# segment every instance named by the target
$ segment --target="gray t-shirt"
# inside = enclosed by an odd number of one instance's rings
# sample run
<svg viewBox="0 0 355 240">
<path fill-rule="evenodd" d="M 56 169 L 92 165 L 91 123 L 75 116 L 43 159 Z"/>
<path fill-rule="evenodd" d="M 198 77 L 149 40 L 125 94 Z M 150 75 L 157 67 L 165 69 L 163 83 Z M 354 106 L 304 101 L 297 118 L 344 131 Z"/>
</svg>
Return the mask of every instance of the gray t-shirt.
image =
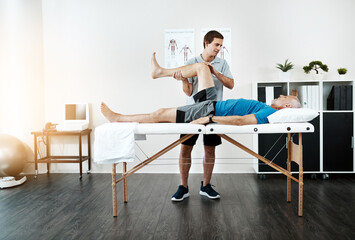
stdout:
<svg viewBox="0 0 355 240">
<path fill-rule="evenodd" d="M 219 72 L 225 76 L 229 78 L 233 79 L 233 77 L 230 71 L 230 68 L 226 60 L 218 57 L 214 57 L 216 58 L 210 64 Z M 187 97 L 186 104 L 190 105 L 191 104 L 195 103 L 193 98 L 192 96 L 198 92 L 198 80 L 197 76 L 192 78 L 188 78 L 188 81 L 193 84 L 193 91 L 191 96 Z M 218 80 L 214 74 L 212 74 L 217 94 L 217 101 L 222 101 L 223 99 L 223 84 Z M 205 62 L 200 54 L 199 56 L 192 58 L 187 61 L 186 65 Z"/>
</svg>

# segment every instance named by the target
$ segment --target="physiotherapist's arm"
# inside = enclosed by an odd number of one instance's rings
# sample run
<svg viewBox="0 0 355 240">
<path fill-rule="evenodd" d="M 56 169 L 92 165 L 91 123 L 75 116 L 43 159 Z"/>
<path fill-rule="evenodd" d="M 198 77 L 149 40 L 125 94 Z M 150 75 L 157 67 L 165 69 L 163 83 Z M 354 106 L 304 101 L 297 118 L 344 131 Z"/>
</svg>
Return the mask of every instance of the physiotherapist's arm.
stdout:
<svg viewBox="0 0 355 240">
<path fill-rule="evenodd" d="M 216 70 L 214 75 L 217 77 L 217 78 L 223 85 L 224 86 L 230 89 L 233 89 L 234 85 L 234 79 L 232 79 L 228 77 L 225 76 L 217 71 Z"/>
<path fill-rule="evenodd" d="M 187 78 L 183 78 L 185 79 L 182 79 L 183 89 L 184 93 L 188 96 L 191 96 L 193 91 L 193 85 L 191 82 L 190 84 Z"/>
<path fill-rule="evenodd" d="M 213 116 L 212 119 L 213 122 L 226 125 L 244 125 L 257 124 L 257 120 L 254 114 L 248 114 L 250 115 L 240 116 Z M 209 123 L 209 117 L 207 116 L 208 117 L 203 117 L 195 120 L 190 123 L 197 124 L 205 124 Z"/>
<path fill-rule="evenodd" d="M 187 96 L 191 96 L 193 91 L 193 84 L 188 81 L 188 78 L 183 77 L 181 71 L 178 71 L 174 73 L 173 76 L 176 80 L 180 80 L 182 81 L 182 85 L 183 91 Z"/>
<path fill-rule="evenodd" d="M 214 116 L 212 117 L 212 121 L 220 124 L 231 125 L 244 125 L 257 124 L 257 120 L 254 114 L 248 114 L 250 115 L 240 116 Z"/>
<path fill-rule="evenodd" d="M 211 73 L 215 75 L 216 77 L 223 85 L 224 86 L 230 89 L 233 89 L 234 85 L 234 79 L 227 77 L 222 74 L 216 70 L 215 69 L 209 62 L 203 62 L 207 65 L 208 65 L 211 71 Z"/>
</svg>

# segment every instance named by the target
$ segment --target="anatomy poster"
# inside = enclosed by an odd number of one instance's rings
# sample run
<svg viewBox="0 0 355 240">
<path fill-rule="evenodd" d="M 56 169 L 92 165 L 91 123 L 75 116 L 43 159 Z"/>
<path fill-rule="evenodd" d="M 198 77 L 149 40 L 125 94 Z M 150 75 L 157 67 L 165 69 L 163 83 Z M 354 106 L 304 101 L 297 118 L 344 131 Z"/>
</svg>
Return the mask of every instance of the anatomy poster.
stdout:
<svg viewBox="0 0 355 240">
<path fill-rule="evenodd" d="M 185 64 L 189 58 L 195 56 L 194 35 L 194 29 L 169 29 L 165 31 L 165 68 L 173 68 L 181 66 Z"/>
<path fill-rule="evenodd" d="M 201 32 L 201 53 L 203 50 L 203 40 L 205 35 L 208 31 L 215 30 L 221 33 L 223 36 L 224 37 L 223 44 L 219 53 L 217 56 L 228 61 L 229 66 L 232 66 L 232 57 L 231 52 L 232 54 L 231 41 L 231 28 L 215 28 L 213 29 L 202 29 Z"/>
</svg>

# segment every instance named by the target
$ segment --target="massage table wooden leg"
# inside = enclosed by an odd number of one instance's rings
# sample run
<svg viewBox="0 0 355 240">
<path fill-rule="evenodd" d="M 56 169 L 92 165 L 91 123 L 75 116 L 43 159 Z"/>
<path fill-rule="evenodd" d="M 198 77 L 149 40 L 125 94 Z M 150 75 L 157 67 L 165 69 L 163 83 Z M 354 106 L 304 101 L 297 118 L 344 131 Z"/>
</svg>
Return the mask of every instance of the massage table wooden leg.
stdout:
<svg viewBox="0 0 355 240">
<path fill-rule="evenodd" d="M 287 170 L 290 174 L 291 172 L 291 137 L 289 132 L 288 134 L 288 151 L 287 166 Z M 287 177 L 287 202 L 291 202 L 291 178 Z"/>
<path fill-rule="evenodd" d="M 298 214 L 299 216 L 303 216 L 303 159 L 302 152 L 303 154 L 302 137 L 302 133 L 299 133 L 299 154 L 300 152 L 299 157 L 299 199 Z"/>
<path fill-rule="evenodd" d="M 113 206 L 113 217 L 117 217 L 117 200 L 116 183 L 116 164 L 113 164 L 112 167 L 112 194 L 113 200 L 112 198 Z"/>
<path fill-rule="evenodd" d="M 127 164 L 125 161 L 123 164 L 123 175 L 120 179 L 116 180 L 116 165 L 118 164 L 113 164 L 112 169 L 112 190 L 113 198 L 112 196 L 113 206 L 113 216 L 117 218 L 117 190 L 116 192 L 117 183 L 123 180 L 124 182 L 124 202 L 127 202 L 127 177 L 140 169 L 167 152 L 171 150 L 193 136 L 195 135 L 193 134 L 188 134 L 174 142 L 168 146 L 151 157 L 147 159 L 139 164 L 138 164 L 127 172 Z"/>
<path fill-rule="evenodd" d="M 298 145 L 290 141 L 290 136 L 288 136 L 289 140 L 288 159 L 287 161 L 292 161 L 296 162 L 299 166 L 299 177 L 298 179 L 292 176 L 291 170 L 289 166 L 287 166 L 287 170 L 272 162 L 248 148 L 241 144 L 235 140 L 223 134 L 217 134 L 224 139 L 248 153 L 262 161 L 281 173 L 287 176 L 287 179 L 293 180 L 299 184 L 299 196 L 298 215 L 301 216 L 303 215 L 303 176 L 302 153 L 302 135 L 303 134 L 299 133 L 299 143 Z M 287 199 L 291 199 L 291 183 L 287 183 Z"/>
<path fill-rule="evenodd" d="M 126 203 L 128 202 L 127 195 L 127 178 L 124 178 L 123 183 L 124 181 L 124 202 Z M 123 175 L 125 175 L 127 171 L 127 164 L 125 161 L 123 164 Z"/>
<path fill-rule="evenodd" d="M 299 190 L 298 199 L 299 197 L 298 206 L 298 214 L 299 216 L 303 216 L 303 184 L 304 186 L 303 179 L 303 154 L 302 137 L 302 133 L 299 133 L 299 143 L 297 144 L 293 143 L 290 138 L 290 134 L 288 134 L 288 152 L 287 167 L 289 172 L 291 173 L 291 160 L 299 165 L 299 179 L 298 177 Z M 287 201 L 291 201 L 291 184 L 288 179 L 287 186 Z"/>
</svg>

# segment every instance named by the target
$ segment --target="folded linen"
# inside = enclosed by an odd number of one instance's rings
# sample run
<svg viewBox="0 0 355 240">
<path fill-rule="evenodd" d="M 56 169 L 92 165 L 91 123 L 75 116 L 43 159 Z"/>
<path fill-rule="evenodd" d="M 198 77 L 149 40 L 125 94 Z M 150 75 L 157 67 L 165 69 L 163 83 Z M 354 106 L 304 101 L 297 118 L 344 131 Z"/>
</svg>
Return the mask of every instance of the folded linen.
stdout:
<svg viewBox="0 0 355 240">
<path fill-rule="evenodd" d="M 135 158 L 135 150 L 134 146 L 135 142 L 135 136 L 134 131 L 138 123 L 107 123 L 96 127 L 95 132 L 94 155 L 94 161 L 100 164 L 110 164 L 122 162 L 133 162 Z"/>
</svg>

